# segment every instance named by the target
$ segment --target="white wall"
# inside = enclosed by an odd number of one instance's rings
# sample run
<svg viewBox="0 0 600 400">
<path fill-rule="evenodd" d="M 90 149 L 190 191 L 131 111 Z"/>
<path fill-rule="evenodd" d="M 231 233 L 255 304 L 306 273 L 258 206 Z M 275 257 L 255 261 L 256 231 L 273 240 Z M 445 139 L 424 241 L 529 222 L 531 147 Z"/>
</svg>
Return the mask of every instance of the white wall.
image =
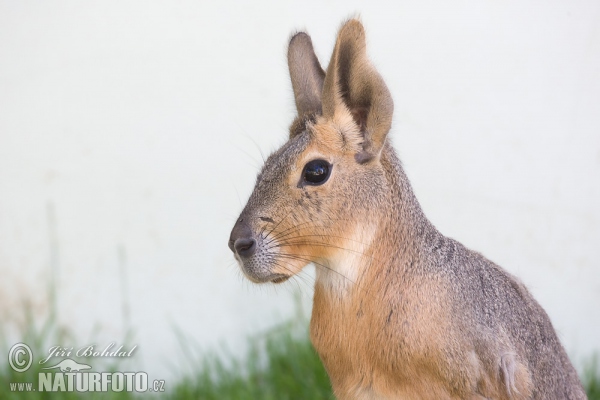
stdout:
<svg viewBox="0 0 600 400">
<path fill-rule="evenodd" d="M 58 318 L 77 334 L 73 346 L 120 341 L 130 323 L 140 349 L 133 365 L 160 377 L 176 375 L 168 362 L 180 357 L 174 326 L 207 348 L 223 342 L 238 350 L 245 337 L 292 315 L 294 290 L 300 289 L 307 304 L 311 297 L 311 274 L 276 288 L 249 284 L 238 270 L 226 245 L 231 226 L 252 188 L 261 157 L 283 143 L 294 110 L 285 57 L 287 40 L 293 29 L 308 29 L 323 64 L 327 64 L 340 21 L 359 12 L 367 30 L 370 55 L 389 85 L 396 104 L 392 137 L 426 213 L 442 232 L 479 251 L 522 278 L 548 312 L 575 362 L 600 349 L 600 94 L 600 3 L 593 1 L 533 2 L 529 1 L 395 2 L 304 2 L 294 5 L 271 0 L 251 3 L 76 1 L 0 1 L 0 272 L 0 318 L 5 329 L 14 331 L 23 321 L 22 301 L 29 298 L 39 323 L 48 312 L 47 287 L 53 276 L 58 280 Z"/>
</svg>

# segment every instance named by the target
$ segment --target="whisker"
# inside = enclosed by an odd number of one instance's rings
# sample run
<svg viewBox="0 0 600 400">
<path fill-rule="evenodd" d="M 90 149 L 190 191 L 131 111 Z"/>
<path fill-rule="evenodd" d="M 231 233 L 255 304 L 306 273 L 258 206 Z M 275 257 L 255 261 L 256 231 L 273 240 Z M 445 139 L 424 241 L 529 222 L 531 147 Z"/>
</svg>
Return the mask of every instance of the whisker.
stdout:
<svg viewBox="0 0 600 400">
<path fill-rule="evenodd" d="M 278 236 L 276 236 L 277 238 L 281 238 L 287 236 L 289 233 L 289 231 L 295 232 L 300 230 L 299 227 L 305 225 L 312 223 L 314 221 L 310 221 L 297 225 L 295 225 L 282 231 L 277 233 Z M 277 225 L 283 221 L 282 219 Z M 271 231 L 273 232 L 277 226 Z M 274 236 L 271 241 L 276 238 L 275 237 Z"/>
<path fill-rule="evenodd" d="M 254 144 L 258 150 L 260 154 L 264 164 L 266 161 L 264 154 L 261 149 L 257 142 L 254 140 L 252 136 L 248 136 L 248 137 Z"/>
<path fill-rule="evenodd" d="M 304 229 L 313 228 L 311 227 L 318 228 L 329 228 L 331 225 L 321 224 L 317 224 L 312 221 L 308 221 L 301 224 L 295 225 L 284 230 L 280 232 L 277 232 L 275 236 L 273 236 L 272 240 L 265 244 L 270 243 L 274 239 L 280 239 L 288 236 L 294 233 L 294 232 L 298 232 Z M 330 222 L 341 221 L 354 221 L 350 219 L 337 219 Z M 348 238 L 347 238 L 347 240 L 353 240 Z M 276 230 L 274 228 L 272 231 Z M 309 225 L 308 227 L 305 225 Z"/>
<path fill-rule="evenodd" d="M 362 245 L 367 246 L 367 244 L 357 240 L 349 238 L 338 236 L 326 234 L 311 234 L 307 235 L 301 235 L 293 237 L 292 239 L 304 238 L 313 237 L 322 237 L 338 239 L 351 241 Z M 277 237 L 278 240 L 282 238 Z M 285 241 L 279 241 L 281 242 L 279 243 L 283 242 Z"/>
<path fill-rule="evenodd" d="M 278 226 L 290 215 L 293 210 L 292 208 L 275 226 L 271 229 L 263 239 L 264 240 L 266 240 L 269 236 L 269 235 L 273 233 Z"/>
<path fill-rule="evenodd" d="M 298 289 L 301 290 L 298 280 L 307 286 L 309 289 L 312 288 L 311 282 L 306 281 L 306 278 L 302 274 L 303 270 L 299 271 L 298 273 L 294 274 L 292 270 L 280 264 L 280 263 L 284 263 L 291 266 L 292 264 L 289 262 L 282 260 L 278 260 L 273 263 L 278 266 L 292 273 L 291 279 L 292 278 L 298 286 Z M 299 280 L 294 279 L 296 278 Z"/>
<path fill-rule="evenodd" d="M 329 236 L 327 235 L 304 235 L 285 240 L 280 241 L 265 248 L 266 252 L 274 248 L 277 248 L 306 245 L 304 246 L 327 247 L 347 251 L 361 256 L 369 259 L 379 261 L 377 257 L 367 254 L 358 250 L 342 247 L 322 241 L 298 240 L 298 239 L 306 237 L 310 237 Z M 365 245 L 358 241 L 355 242 Z"/>
<path fill-rule="evenodd" d="M 336 249 L 343 250 L 357 254 L 361 256 L 375 260 L 377 260 L 377 258 L 359 251 L 329 244 L 325 243 L 314 242 L 304 241 L 298 242 L 286 242 L 276 245 L 271 246 L 271 248 L 280 247 L 288 247 L 293 246 L 304 245 L 318 247 L 327 247 Z"/>
<path fill-rule="evenodd" d="M 312 263 L 318 266 L 320 266 L 339 275 L 347 280 L 352 283 L 354 284 L 357 282 L 355 282 L 338 271 L 335 270 L 323 264 L 317 262 L 313 260 L 306 258 L 301 257 L 306 255 L 293 255 L 281 253 L 277 256 L 287 258 L 294 259 L 307 262 L 308 263 Z"/>
</svg>

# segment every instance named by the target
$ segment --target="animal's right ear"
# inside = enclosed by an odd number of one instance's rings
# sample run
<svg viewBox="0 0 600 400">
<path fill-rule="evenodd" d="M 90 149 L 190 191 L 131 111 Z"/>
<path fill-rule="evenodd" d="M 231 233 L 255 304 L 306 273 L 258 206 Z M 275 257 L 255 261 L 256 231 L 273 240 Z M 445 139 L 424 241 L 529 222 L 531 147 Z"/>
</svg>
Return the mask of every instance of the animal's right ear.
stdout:
<svg viewBox="0 0 600 400">
<path fill-rule="evenodd" d="M 288 63 L 298 116 L 315 113 L 321 114 L 322 110 L 321 101 L 322 92 L 325 73 L 320 64 L 315 54 L 310 36 L 303 32 L 298 32 L 291 38 L 288 49 Z"/>
<path fill-rule="evenodd" d="M 366 52 L 366 42 L 364 29 L 360 21 L 353 19 L 345 23 L 339 31 L 332 57 L 327 70 L 322 97 L 322 115 L 326 118 L 333 119 L 338 112 L 343 114 L 350 113 L 360 131 L 360 137 L 353 138 L 353 142 L 361 148 L 355 155 L 355 159 L 358 163 L 362 164 L 378 158 L 391 126 L 393 111 L 393 101 L 389 91 L 381 76 L 369 61 Z"/>
</svg>

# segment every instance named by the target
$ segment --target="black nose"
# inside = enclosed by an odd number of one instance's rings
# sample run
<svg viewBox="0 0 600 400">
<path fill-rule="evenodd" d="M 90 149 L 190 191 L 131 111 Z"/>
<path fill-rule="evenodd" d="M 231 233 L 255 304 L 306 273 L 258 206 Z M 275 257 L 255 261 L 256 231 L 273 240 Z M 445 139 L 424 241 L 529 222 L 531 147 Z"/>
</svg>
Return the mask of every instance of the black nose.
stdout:
<svg viewBox="0 0 600 400">
<path fill-rule="evenodd" d="M 242 257 L 251 257 L 255 252 L 257 247 L 255 239 L 253 238 L 252 231 L 248 224 L 245 223 L 243 217 L 236 222 L 236 223 L 231 233 L 228 245 L 231 250 Z"/>
<path fill-rule="evenodd" d="M 241 238 L 236 240 L 234 244 L 234 248 L 237 253 L 238 254 L 243 257 L 250 257 L 255 253 L 256 249 L 256 241 L 251 238 Z"/>
</svg>

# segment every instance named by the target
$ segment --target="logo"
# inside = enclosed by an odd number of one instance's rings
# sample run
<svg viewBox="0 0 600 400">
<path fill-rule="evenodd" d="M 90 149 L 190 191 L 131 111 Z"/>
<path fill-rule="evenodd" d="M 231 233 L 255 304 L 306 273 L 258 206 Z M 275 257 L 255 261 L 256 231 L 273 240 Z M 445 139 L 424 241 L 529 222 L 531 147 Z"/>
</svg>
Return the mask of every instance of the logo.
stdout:
<svg viewBox="0 0 600 400">
<path fill-rule="evenodd" d="M 125 358 L 133 356 L 137 346 L 127 349 L 123 346 L 116 347 L 115 343 L 111 343 L 103 348 L 99 348 L 95 345 L 89 345 L 76 349 L 72 347 L 54 346 L 49 349 L 47 355 L 37 363 L 37 387 L 31 382 L 10 383 L 10 390 L 16 392 L 28 392 L 32 391 L 49 392 L 122 392 L 164 392 L 164 380 L 154 380 L 150 382 L 147 373 L 142 371 L 132 372 L 96 372 L 88 362 L 96 358 Z M 11 347 L 8 357 L 10 367 L 17 373 L 24 373 L 32 367 L 34 358 L 31 348 L 26 343 L 17 343 Z M 77 361 L 73 357 L 80 357 L 85 358 L 85 363 Z M 64 358 L 59 361 L 50 359 Z M 41 370 L 51 370 L 47 372 Z"/>
<path fill-rule="evenodd" d="M 10 349 L 8 358 L 9 360 L 9 364 L 14 371 L 19 372 L 23 372 L 27 371 L 30 367 L 32 363 L 33 359 L 33 355 L 31 350 L 29 346 L 23 343 L 17 343 Z"/>
<path fill-rule="evenodd" d="M 78 372 L 82 370 L 91 369 L 91 366 L 84 364 L 80 364 L 71 359 L 65 359 L 56 365 L 49 367 L 41 368 L 43 369 L 47 369 L 60 368 L 61 373 L 62 372 Z"/>
</svg>

